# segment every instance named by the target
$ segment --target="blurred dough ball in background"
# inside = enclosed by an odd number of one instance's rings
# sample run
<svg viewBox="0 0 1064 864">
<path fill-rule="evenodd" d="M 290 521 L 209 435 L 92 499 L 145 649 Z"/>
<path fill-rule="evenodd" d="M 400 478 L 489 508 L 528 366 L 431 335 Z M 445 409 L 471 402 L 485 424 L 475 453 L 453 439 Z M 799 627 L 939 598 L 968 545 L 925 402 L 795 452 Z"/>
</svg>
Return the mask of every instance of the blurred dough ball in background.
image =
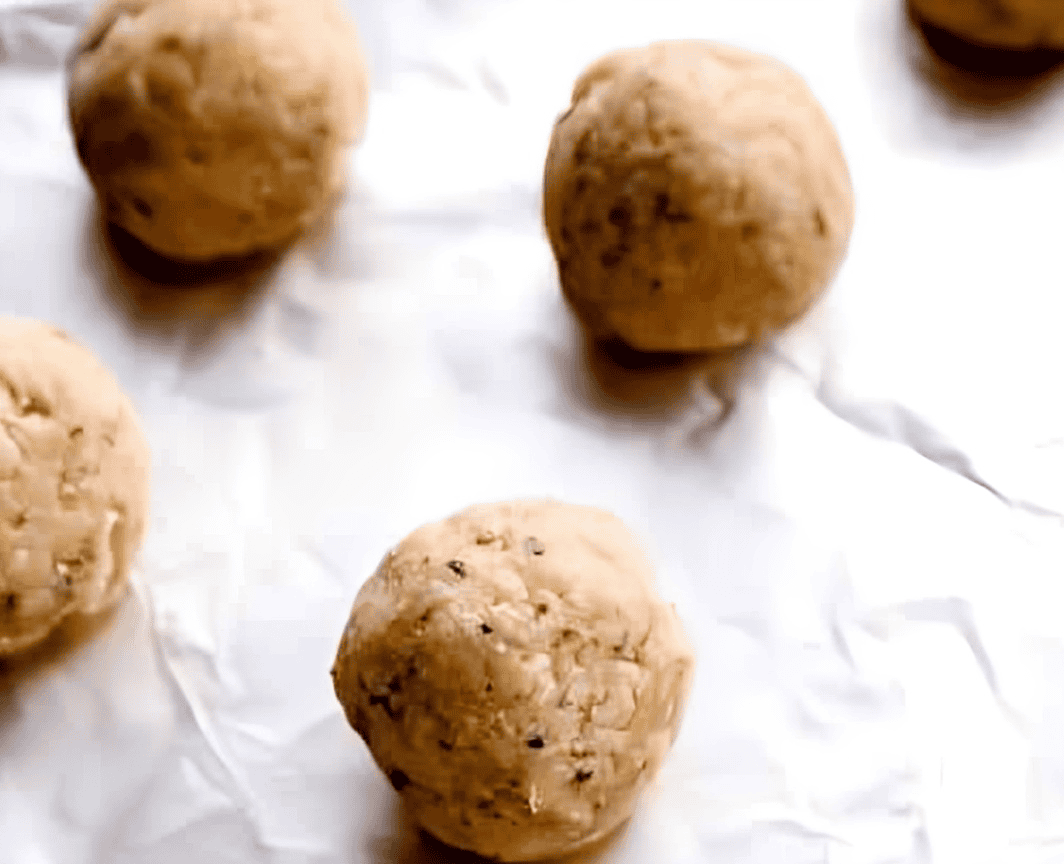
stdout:
<svg viewBox="0 0 1064 864">
<path fill-rule="evenodd" d="M 348 149 L 360 140 L 367 118 L 368 73 L 355 26 L 336 0 L 109 0 L 96 9 L 70 62 L 69 113 L 79 155 L 110 220 L 156 252 L 177 260 L 206 261 L 280 247 L 317 221 L 343 189 Z"/>
<path fill-rule="evenodd" d="M 1064 50 L 1064 0 L 909 0 L 909 8 L 916 18 L 931 26 L 946 30 L 963 39 L 990 47 L 1015 50 L 1052 49 Z"/>
<path fill-rule="evenodd" d="M 594 338 L 616 338 L 644 352 L 703 352 L 742 346 L 782 327 L 804 312 L 828 285 L 845 257 L 854 220 L 854 201 L 848 168 L 832 123 L 801 77 L 774 59 L 721 44 L 692 40 L 663 42 L 614 52 L 595 61 L 576 81 L 570 108 L 556 121 L 544 169 L 544 217 L 565 297 Z"/>
<path fill-rule="evenodd" d="M 92 354 L 61 331 L 35 320 L 0 317 L 0 656 L 22 651 L 44 640 L 70 613 L 96 614 L 115 604 L 126 590 L 128 571 L 145 532 L 150 499 L 150 452 L 133 407 L 110 372 Z"/>
<path fill-rule="evenodd" d="M 347 716 L 419 825 L 445 843 L 502 861 L 526 861 L 561 855 L 602 839 L 631 815 L 641 791 L 655 776 L 677 734 L 693 679 L 694 655 L 674 607 L 658 597 L 650 564 L 622 521 L 603 510 L 548 501 L 521 501 L 473 507 L 441 522 L 420 527 L 392 550 L 359 592 L 333 668 L 335 688 Z"/>
</svg>

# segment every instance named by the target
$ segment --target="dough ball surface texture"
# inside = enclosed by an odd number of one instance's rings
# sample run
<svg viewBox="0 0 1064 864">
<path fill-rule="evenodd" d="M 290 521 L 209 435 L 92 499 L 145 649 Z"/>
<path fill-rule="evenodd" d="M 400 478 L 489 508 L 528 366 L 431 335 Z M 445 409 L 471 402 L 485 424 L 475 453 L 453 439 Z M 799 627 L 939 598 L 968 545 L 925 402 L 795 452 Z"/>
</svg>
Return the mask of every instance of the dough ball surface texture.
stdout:
<svg viewBox="0 0 1064 864">
<path fill-rule="evenodd" d="M 124 595 L 129 567 L 145 532 L 149 503 L 150 453 L 133 407 L 113 376 L 89 351 L 55 328 L 30 319 L 0 318 L 0 655 L 22 651 L 44 640 L 69 613 L 100 613 Z"/>
<path fill-rule="evenodd" d="M 722 44 L 688 39 L 613 52 L 592 63 L 575 82 L 570 108 L 555 123 L 545 167 L 544 217 L 565 297 L 594 338 L 618 337 L 636 350 L 695 352 L 725 349 L 753 342 L 799 317 L 828 285 L 845 256 L 854 220 L 854 199 L 847 165 L 832 123 L 801 77 L 774 59 Z"/>
<path fill-rule="evenodd" d="M 366 122 L 368 75 L 355 27 L 336 0 L 110 0 L 96 9 L 70 62 L 69 113 L 79 156 L 111 220 L 161 255 L 180 260 L 199 261 L 238 256 L 283 245 L 315 222 L 342 191 L 348 148 L 358 142 Z"/>
<path fill-rule="evenodd" d="M 1040 48 L 1064 49 L 1064 0 L 910 0 L 911 10 L 920 18 L 932 25 L 951 32 L 964 39 L 989 46 L 1015 50 L 1030 50 Z"/>
<path fill-rule="evenodd" d="M 655 775 L 678 732 L 693 678 L 694 656 L 674 607 L 657 596 L 649 563 L 622 521 L 602 510 L 548 501 L 522 501 L 473 507 L 442 522 L 420 527 L 388 554 L 358 594 L 333 667 L 335 690 L 348 718 L 402 798 L 410 814 L 424 829 L 447 844 L 502 861 L 525 861 L 563 854 L 604 837 L 630 815 L 641 791 Z"/>
</svg>

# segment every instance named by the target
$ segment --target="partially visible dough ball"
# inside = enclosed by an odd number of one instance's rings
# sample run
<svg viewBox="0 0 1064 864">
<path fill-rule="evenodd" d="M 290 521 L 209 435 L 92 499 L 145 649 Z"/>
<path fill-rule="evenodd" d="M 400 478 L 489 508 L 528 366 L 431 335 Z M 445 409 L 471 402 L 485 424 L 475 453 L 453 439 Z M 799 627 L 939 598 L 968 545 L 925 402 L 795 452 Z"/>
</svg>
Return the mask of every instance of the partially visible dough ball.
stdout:
<svg viewBox="0 0 1064 864">
<path fill-rule="evenodd" d="M 86 349 L 52 326 L 31 319 L 0 318 L 0 655 L 20 652 L 42 641 L 71 613 L 97 614 L 115 603 L 126 589 L 128 571 L 145 532 L 149 503 L 150 452 L 133 407 L 112 374 Z"/>
<path fill-rule="evenodd" d="M 678 732 L 692 681 L 694 656 L 674 607 L 658 596 L 651 567 L 632 535 L 617 517 L 598 509 L 548 501 L 522 501 L 473 507 L 442 522 L 423 526 L 403 540 L 359 591 L 333 667 L 335 690 L 347 716 L 422 828 L 447 844 L 502 861 L 526 861 L 563 854 L 601 839 L 629 817 L 640 793 L 656 774 Z"/>
<path fill-rule="evenodd" d="M 756 341 L 799 316 L 827 286 L 845 257 L 854 218 L 854 200 L 847 165 L 832 123 L 801 77 L 774 59 L 722 44 L 695 40 L 662 42 L 608 54 L 591 65 L 576 81 L 570 107 L 555 123 L 545 167 L 544 216 L 564 295 L 595 338 L 617 337 L 639 351 L 697 352 L 730 348 Z"/>
<path fill-rule="evenodd" d="M 910 0 L 910 8 L 917 17 L 934 26 L 949 31 L 966 40 L 992 47 L 1016 50 L 1028 50 L 1042 48 L 1064 49 L 1064 0 Z"/>
<path fill-rule="evenodd" d="M 105 207 L 108 218 L 160 254 L 177 260 L 204 261 L 279 247 L 313 224 L 339 194 L 345 181 L 346 154 L 362 135 L 367 115 L 368 75 L 355 26 L 336 0 L 107 0 L 96 10 L 71 61 L 69 111 L 79 156 Z"/>
</svg>

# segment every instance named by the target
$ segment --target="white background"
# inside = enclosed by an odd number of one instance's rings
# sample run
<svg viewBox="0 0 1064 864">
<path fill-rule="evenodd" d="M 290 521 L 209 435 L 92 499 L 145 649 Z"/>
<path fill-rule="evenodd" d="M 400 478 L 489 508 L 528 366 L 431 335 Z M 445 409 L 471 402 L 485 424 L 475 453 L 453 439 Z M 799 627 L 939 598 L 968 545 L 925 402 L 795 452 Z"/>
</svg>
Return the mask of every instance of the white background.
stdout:
<svg viewBox="0 0 1064 864">
<path fill-rule="evenodd" d="M 629 828 L 594 861 L 684 864 L 1039 864 L 1064 861 L 1064 355 L 1061 257 L 1064 189 L 1064 82 L 1057 76 L 1005 105 L 979 107 L 955 96 L 895 0 L 353 0 L 375 79 L 367 138 L 352 160 L 351 187 L 331 235 L 293 250 L 253 288 L 221 281 L 198 288 L 153 288 L 124 271 L 101 243 L 91 190 L 78 165 L 66 123 L 62 61 L 86 15 L 82 4 L 0 1 L 0 312 L 45 318 L 67 328 L 112 366 L 140 409 L 154 450 L 154 512 L 130 596 L 106 628 L 0 668 L 0 864 L 400 864 L 458 859 L 419 842 L 333 696 L 328 671 L 354 594 L 386 549 L 418 525 L 476 502 L 543 494 L 612 509 L 647 540 L 666 596 L 676 602 L 700 654 L 694 697 L 671 758 Z M 830 294 L 799 326 L 737 368 L 627 372 L 588 356 L 559 290 L 539 211 L 541 173 L 551 126 L 581 68 L 609 49 L 676 37 L 713 38 L 778 56 L 805 76 L 837 125 L 851 168 L 859 206 L 849 257 Z M 722 417 L 718 393 L 731 389 L 735 410 Z"/>
</svg>

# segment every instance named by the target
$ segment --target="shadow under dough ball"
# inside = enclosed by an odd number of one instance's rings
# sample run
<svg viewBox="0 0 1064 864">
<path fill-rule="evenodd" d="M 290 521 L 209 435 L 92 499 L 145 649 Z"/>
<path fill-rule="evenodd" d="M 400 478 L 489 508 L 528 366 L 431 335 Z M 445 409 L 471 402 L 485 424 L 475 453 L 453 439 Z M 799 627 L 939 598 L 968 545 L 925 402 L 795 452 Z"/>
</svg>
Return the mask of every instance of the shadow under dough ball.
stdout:
<svg viewBox="0 0 1064 864">
<path fill-rule="evenodd" d="M 150 452 L 132 405 L 111 373 L 87 350 L 56 328 L 30 319 L 0 318 L 0 656 L 21 652 L 44 640 L 70 613 L 96 614 L 115 604 L 126 590 L 128 570 L 144 535 L 149 505 Z"/>
<path fill-rule="evenodd" d="M 693 679 L 694 655 L 675 609 L 657 595 L 652 568 L 621 520 L 603 510 L 548 501 L 518 501 L 472 507 L 446 520 L 417 529 L 389 553 L 359 591 L 332 670 L 336 692 L 348 718 L 420 827 L 444 843 L 498 860 L 516 862 L 560 856 L 605 838 L 631 815 L 642 790 L 653 779 L 677 735 Z"/>
<path fill-rule="evenodd" d="M 1064 49 L 1064 0 L 909 0 L 909 8 L 916 17 L 926 23 L 978 44 L 1011 50 Z"/>
<path fill-rule="evenodd" d="M 367 114 L 368 76 L 355 26 L 336 0 L 111 0 L 98 7 L 70 61 L 69 113 L 78 153 L 109 219 L 159 254 L 178 260 L 205 261 L 279 247 L 312 225 L 336 199 L 345 181 L 346 155 L 362 136 Z"/>
<path fill-rule="evenodd" d="M 774 59 L 722 44 L 694 40 L 661 42 L 605 55 L 585 70 L 575 83 L 570 108 L 556 121 L 544 169 L 544 216 L 564 295 L 595 338 L 618 337 L 635 349 L 648 352 L 698 352 L 728 349 L 752 342 L 798 318 L 828 285 L 845 256 L 854 220 L 854 201 L 848 168 L 832 122 L 800 76 Z"/>
</svg>

